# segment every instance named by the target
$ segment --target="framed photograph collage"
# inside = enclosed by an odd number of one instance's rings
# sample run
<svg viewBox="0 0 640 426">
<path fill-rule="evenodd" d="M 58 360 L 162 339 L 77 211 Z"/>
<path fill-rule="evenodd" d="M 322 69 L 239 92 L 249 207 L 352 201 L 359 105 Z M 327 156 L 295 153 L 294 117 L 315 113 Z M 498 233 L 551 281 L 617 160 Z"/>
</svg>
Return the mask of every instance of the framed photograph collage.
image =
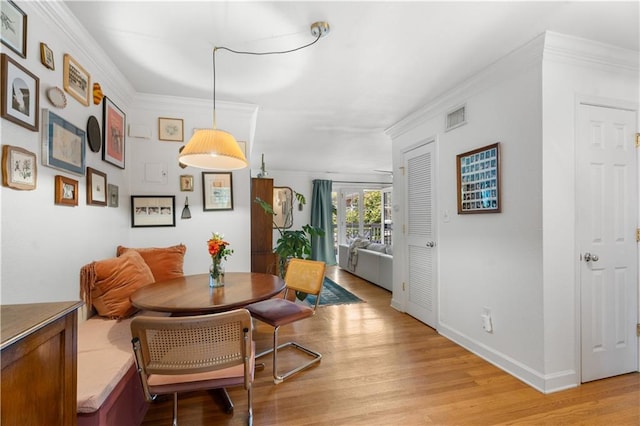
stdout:
<svg viewBox="0 0 640 426">
<path fill-rule="evenodd" d="M 490 145 L 467 152 L 456 156 L 458 214 L 480 213 L 497 213 L 501 211 L 500 194 L 500 167 L 499 143 Z"/>
</svg>

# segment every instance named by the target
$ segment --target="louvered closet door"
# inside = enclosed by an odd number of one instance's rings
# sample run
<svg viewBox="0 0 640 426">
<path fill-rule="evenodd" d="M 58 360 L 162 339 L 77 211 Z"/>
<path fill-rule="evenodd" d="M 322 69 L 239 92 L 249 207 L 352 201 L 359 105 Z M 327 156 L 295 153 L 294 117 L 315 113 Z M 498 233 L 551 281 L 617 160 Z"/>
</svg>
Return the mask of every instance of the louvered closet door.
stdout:
<svg viewBox="0 0 640 426">
<path fill-rule="evenodd" d="M 437 315 L 436 254 L 435 235 L 433 221 L 435 211 L 433 190 L 435 186 L 433 164 L 435 153 L 435 142 L 431 142 L 404 153 L 404 165 L 406 172 L 406 187 L 407 212 L 405 232 L 407 241 L 405 274 L 406 312 L 412 316 L 433 328 L 437 328 Z"/>
</svg>

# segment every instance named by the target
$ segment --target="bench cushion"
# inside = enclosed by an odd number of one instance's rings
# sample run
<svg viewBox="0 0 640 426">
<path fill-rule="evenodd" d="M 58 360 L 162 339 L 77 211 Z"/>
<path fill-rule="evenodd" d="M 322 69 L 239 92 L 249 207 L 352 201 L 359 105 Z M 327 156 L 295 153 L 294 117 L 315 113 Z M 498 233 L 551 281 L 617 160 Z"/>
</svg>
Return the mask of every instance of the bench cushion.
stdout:
<svg viewBox="0 0 640 426">
<path fill-rule="evenodd" d="M 130 319 L 118 320 L 109 319 L 98 316 L 94 316 L 78 326 L 77 411 L 81 413 L 90 413 L 99 409 L 110 394 L 135 362 L 131 342 Z M 168 314 L 144 311 L 144 315 L 167 316 Z"/>
</svg>

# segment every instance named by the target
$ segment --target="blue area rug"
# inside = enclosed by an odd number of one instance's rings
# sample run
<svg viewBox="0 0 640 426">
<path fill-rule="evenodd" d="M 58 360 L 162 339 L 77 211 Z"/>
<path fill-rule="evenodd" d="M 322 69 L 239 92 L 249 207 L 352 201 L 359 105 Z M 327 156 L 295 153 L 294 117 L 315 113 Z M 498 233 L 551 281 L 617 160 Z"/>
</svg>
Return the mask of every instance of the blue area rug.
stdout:
<svg viewBox="0 0 640 426">
<path fill-rule="evenodd" d="M 346 304 L 360 303 L 364 302 L 360 298 L 345 289 L 330 279 L 325 277 L 322 289 L 320 295 L 320 299 L 319 306 Z M 316 301 L 316 296 L 308 295 L 305 300 L 309 305 L 314 305 Z"/>
</svg>

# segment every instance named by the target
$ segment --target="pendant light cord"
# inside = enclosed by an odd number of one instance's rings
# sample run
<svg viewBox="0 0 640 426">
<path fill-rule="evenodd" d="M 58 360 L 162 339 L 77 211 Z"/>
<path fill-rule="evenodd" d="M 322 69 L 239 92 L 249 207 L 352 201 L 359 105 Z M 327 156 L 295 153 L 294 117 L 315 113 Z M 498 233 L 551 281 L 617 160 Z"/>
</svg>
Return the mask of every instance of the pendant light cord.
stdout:
<svg viewBox="0 0 640 426">
<path fill-rule="evenodd" d="M 236 50 L 222 46 L 216 46 L 213 50 L 213 128 L 217 130 L 216 117 L 216 60 L 215 58 L 217 50 L 225 50 L 237 54 L 260 56 L 290 53 L 301 50 L 311 46 L 318 42 L 323 35 L 321 31 L 319 31 L 315 39 L 311 42 L 305 45 L 292 49 L 281 51 L 253 52 Z"/>
</svg>

